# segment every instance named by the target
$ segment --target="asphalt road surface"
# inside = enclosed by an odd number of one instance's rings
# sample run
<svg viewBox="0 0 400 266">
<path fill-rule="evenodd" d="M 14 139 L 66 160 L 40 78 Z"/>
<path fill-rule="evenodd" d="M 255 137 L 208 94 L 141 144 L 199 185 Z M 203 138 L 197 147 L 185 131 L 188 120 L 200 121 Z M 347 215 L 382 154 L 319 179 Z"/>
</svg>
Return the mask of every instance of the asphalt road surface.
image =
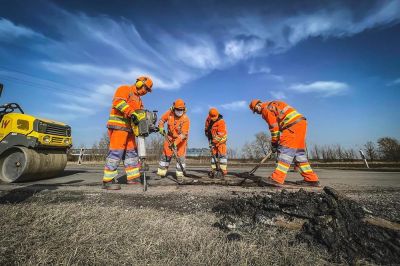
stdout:
<svg viewBox="0 0 400 266">
<path fill-rule="evenodd" d="M 322 186 L 331 186 L 337 189 L 349 190 L 353 189 L 360 190 L 371 188 L 394 189 L 400 188 L 400 172 L 389 172 L 350 170 L 320 169 L 316 169 L 316 173 L 319 175 Z M 49 186 L 53 190 L 61 189 L 76 190 L 97 190 L 101 189 L 102 170 L 102 166 L 86 166 L 68 165 L 63 175 L 55 178 L 26 183 L 10 184 L 0 183 L 0 190 L 11 190 L 16 188 L 44 186 Z M 149 190 L 152 186 L 162 190 L 162 187 L 175 186 L 174 182 L 166 178 L 160 179 L 155 175 L 156 165 L 153 165 L 147 174 L 149 178 Z M 203 179 L 207 176 L 208 167 L 197 166 L 188 168 L 188 173 Z M 247 171 L 252 167 L 244 168 L 229 168 L 230 175 L 228 179 L 239 181 L 242 179 L 234 176 L 235 174 Z M 274 170 L 271 168 L 260 168 L 256 173 L 257 176 L 267 176 Z M 302 180 L 301 176 L 296 172 L 289 172 L 287 180 L 289 181 Z M 120 167 L 120 176 L 119 181 L 123 184 L 125 179 L 123 169 Z M 131 189 L 126 185 L 122 185 L 123 189 L 140 191 L 140 187 Z M 169 174 L 171 178 L 174 178 L 175 168 L 171 167 Z M 247 183 L 251 185 L 251 180 Z"/>
</svg>

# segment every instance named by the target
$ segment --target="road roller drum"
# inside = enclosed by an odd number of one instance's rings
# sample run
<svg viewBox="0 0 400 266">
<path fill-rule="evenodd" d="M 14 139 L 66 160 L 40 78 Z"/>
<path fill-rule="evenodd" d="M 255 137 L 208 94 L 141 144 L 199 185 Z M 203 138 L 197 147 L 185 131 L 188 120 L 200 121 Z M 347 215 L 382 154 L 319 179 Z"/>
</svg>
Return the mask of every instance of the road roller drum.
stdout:
<svg viewBox="0 0 400 266">
<path fill-rule="evenodd" d="M 54 177 L 61 175 L 67 163 L 67 156 L 64 151 L 54 150 L 35 150 L 24 147 L 13 147 L 5 152 L 0 159 L 0 179 L 5 182 L 22 182 L 35 180 Z"/>
</svg>

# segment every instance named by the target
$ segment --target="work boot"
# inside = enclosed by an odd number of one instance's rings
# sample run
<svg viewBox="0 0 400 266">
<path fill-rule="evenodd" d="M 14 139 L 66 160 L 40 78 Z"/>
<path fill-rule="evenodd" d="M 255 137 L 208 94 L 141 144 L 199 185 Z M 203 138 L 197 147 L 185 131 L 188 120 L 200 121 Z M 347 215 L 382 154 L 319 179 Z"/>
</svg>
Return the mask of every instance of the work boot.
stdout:
<svg viewBox="0 0 400 266">
<path fill-rule="evenodd" d="M 210 178 L 214 178 L 215 176 L 215 172 L 216 171 L 212 170 L 208 172 L 208 177 Z"/>
<path fill-rule="evenodd" d="M 167 173 L 167 169 L 165 168 L 158 168 L 157 173 L 157 177 L 158 175 L 161 179 L 162 178 L 166 177 Z"/>
<path fill-rule="evenodd" d="M 216 179 L 220 179 L 223 180 L 224 178 L 224 174 L 220 171 L 216 171 L 218 172 L 215 172 L 214 176 Z"/>
<path fill-rule="evenodd" d="M 301 181 L 296 181 L 295 183 L 296 185 L 305 186 L 318 187 L 320 186 L 320 182 L 318 181 L 311 181 L 299 180 Z"/>
<path fill-rule="evenodd" d="M 269 177 L 266 178 L 262 177 L 259 181 L 259 185 L 263 187 L 265 186 L 276 187 L 282 187 L 283 185 Z"/>
<path fill-rule="evenodd" d="M 109 182 L 104 182 L 103 180 L 103 184 L 102 188 L 104 189 L 111 190 L 120 190 L 121 188 L 120 184 L 117 184 L 114 179 L 113 180 Z"/>
<path fill-rule="evenodd" d="M 130 185 L 137 185 L 141 184 L 140 179 L 141 178 L 134 178 L 136 179 L 127 180 L 127 184 Z"/>
</svg>

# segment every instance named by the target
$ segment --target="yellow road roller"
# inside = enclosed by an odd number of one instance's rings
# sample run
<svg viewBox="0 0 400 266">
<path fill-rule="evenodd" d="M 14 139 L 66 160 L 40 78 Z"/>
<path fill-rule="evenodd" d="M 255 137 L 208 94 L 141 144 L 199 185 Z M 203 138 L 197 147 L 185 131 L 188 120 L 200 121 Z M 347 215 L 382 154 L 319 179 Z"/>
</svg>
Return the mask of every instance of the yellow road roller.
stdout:
<svg viewBox="0 0 400 266">
<path fill-rule="evenodd" d="M 67 163 L 67 151 L 72 146 L 71 131 L 71 127 L 63 123 L 51 120 L 39 118 L 26 114 L 17 103 L 9 103 L 0 106 L 0 180 L 7 183 L 14 182 L 23 182 L 55 177 L 63 173 Z M 4 85 L 0 83 L 0 96 Z"/>
</svg>

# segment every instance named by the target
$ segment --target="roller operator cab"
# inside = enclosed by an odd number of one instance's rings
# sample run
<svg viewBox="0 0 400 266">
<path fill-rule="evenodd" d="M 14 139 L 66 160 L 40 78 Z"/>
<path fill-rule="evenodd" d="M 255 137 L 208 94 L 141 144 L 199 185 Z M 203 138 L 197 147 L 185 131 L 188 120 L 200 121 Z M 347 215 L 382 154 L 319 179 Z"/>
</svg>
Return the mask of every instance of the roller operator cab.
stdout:
<svg viewBox="0 0 400 266">
<path fill-rule="evenodd" d="M 4 182 L 20 182 L 55 177 L 61 174 L 64 170 L 67 163 L 67 151 L 72 146 L 71 131 L 71 127 L 63 123 L 51 120 L 39 118 L 25 114 L 19 105 L 15 103 L 0 105 L 0 180 Z"/>
</svg>

